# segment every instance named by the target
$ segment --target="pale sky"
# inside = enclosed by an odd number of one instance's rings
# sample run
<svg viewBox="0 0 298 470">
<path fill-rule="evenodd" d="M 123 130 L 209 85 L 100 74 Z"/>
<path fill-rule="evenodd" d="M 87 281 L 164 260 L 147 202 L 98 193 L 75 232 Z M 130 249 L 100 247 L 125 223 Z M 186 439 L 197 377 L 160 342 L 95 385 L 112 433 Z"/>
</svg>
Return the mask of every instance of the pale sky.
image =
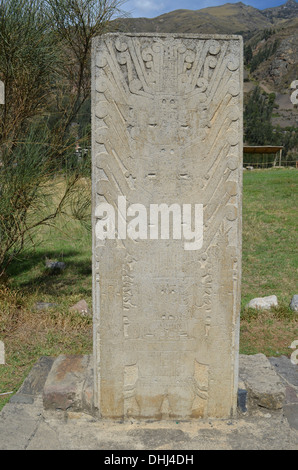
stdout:
<svg viewBox="0 0 298 470">
<path fill-rule="evenodd" d="M 237 3 L 239 0 L 129 0 L 123 5 L 122 9 L 130 13 L 132 17 L 144 17 L 153 18 L 167 12 L 179 9 L 199 10 L 203 8 L 222 5 L 226 3 Z M 278 6 L 284 4 L 287 0 L 244 0 L 243 3 L 262 10 L 268 8 Z"/>
</svg>

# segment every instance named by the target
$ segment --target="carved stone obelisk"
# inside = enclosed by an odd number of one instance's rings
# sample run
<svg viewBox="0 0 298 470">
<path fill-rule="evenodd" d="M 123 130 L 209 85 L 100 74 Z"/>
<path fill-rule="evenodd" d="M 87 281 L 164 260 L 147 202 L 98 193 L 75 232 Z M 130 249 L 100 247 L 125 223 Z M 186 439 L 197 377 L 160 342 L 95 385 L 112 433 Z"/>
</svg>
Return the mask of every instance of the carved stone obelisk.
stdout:
<svg viewBox="0 0 298 470">
<path fill-rule="evenodd" d="M 225 418 L 233 416 L 236 408 L 237 394 L 241 264 L 242 140 L 242 39 L 238 36 L 215 36 L 172 34 L 108 34 L 94 40 L 92 61 L 93 233 L 93 257 L 95 406 L 103 418 L 122 418 L 181 419 L 206 417 Z"/>
</svg>

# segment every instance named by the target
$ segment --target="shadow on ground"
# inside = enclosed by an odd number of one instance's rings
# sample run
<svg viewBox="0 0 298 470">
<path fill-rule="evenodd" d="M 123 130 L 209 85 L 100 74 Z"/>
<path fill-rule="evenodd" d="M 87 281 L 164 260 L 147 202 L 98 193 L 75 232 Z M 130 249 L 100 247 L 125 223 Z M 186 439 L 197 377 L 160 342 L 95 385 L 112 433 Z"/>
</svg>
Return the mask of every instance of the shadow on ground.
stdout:
<svg viewBox="0 0 298 470">
<path fill-rule="evenodd" d="M 61 254 L 56 251 L 42 250 L 31 252 L 16 258 L 8 269 L 7 274 L 14 285 L 28 292 L 31 292 L 38 289 L 39 292 L 49 295 L 66 294 L 70 294 L 74 291 L 91 295 L 91 285 L 92 267 L 91 254 L 89 259 L 80 259 L 81 251 L 69 250 Z M 60 272 L 53 272 L 46 268 L 46 259 L 59 261 L 65 263 L 65 269 Z"/>
</svg>

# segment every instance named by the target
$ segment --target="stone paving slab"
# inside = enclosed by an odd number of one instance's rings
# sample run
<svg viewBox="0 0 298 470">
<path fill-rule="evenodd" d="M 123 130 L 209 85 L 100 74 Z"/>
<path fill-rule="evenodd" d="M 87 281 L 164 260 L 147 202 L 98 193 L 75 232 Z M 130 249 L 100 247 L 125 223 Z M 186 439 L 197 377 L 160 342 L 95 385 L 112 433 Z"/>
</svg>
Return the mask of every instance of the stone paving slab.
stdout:
<svg viewBox="0 0 298 470">
<path fill-rule="evenodd" d="M 252 417 L 233 420 L 203 420 L 187 422 L 142 422 L 132 421 L 123 423 L 119 422 L 94 419 L 89 415 L 67 412 L 44 412 L 40 401 L 30 405 L 23 405 L 9 404 L 1 415 L 0 422 L 0 450 L 93 450 L 114 451 L 120 453 L 124 451 L 136 451 L 153 450 L 157 451 L 178 450 L 184 451 L 209 450 L 298 450 L 298 432 L 291 427 L 281 412 L 269 413 L 261 413 Z"/>
<path fill-rule="evenodd" d="M 282 356 L 278 357 L 273 357 L 268 359 L 276 372 L 282 379 L 285 383 L 289 384 L 292 386 L 296 387 L 298 390 L 298 366 L 291 363 L 291 361 L 285 356 Z"/>
<path fill-rule="evenodd" d="M 39 361 L 35 364 L 29 374 L 16 394 L 10 399 L 10 403 L 27 404 L 34 403 L 34 399 L 42 394 L 44 389 L 45 384 L 48 376 L 56 359 L 57 358 L 51 357 L 41 357 Z"/>
<path fill-rule="evenodd" d="M 289 422 L 292 427 L 298 430 L 298 366 L 294 364 L 285 356 L 281 356 L 276 358 L 269 358 L 269 361 L 284 385 L 286 390 L 285 399 L 283 407 L 284 414 L 287 418 Z"/>
</svg>

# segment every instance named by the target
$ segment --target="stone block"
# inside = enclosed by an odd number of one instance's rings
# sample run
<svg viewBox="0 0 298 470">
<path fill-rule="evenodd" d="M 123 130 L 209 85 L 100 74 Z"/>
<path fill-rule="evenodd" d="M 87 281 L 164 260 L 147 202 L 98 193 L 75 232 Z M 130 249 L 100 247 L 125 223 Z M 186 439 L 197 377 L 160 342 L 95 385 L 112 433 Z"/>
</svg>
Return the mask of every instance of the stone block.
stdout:
<svg viewBox="0 0 298 470">
<path fill-rule="evenodd" d="M 90 316 L 91 314 L 90 310 L 86 301 L 85 300 L 81 300 L 71 307 L 70 306 L 70 311 L 77 312 L 81 314 L 83 315 L 81 316 Z"/>
<path fill-rule="evenodd" d="M 298 296 L 296 293 L 292 298 L 291 300 L 290 307 L 292 311 L 298 312 Z"/>
<path fill-rule="evenodd" d="M 90 356 L 70 356 L 60 355 L 55 361 L 47 378 L 43 391 L 43 402 L 45 410 L 54 410 L 87 412 L 91 413 L 93 404 L 93 376 L 92 361 Z"/>
<path fill-rule="evenodd" d="M 244 382 L 247 393 L 247 400 L 249 409 L 253 410 L 259 407 L 265 408 L 269 410 L 277 410 L 282 408 L 285 400 L 286 392 L 285 386 L 282 382 L 280 378 L 276 373 L 266 356 L 262 354 L 255 355 L 249 356 L 240 355 L 240 362 L 239 373 L 240 379 Z"/>
<path fill-rule="evenodd" d="M 270 296 L 259 298 L 255 298 L 250 301 L 247 306 L 248 308 L 252 308 L 262 310 L 270 310 L 270 308 L 279 306 L 278 305 L 278 301 L 276 295 L 272 295 Z"/>
</svg>

